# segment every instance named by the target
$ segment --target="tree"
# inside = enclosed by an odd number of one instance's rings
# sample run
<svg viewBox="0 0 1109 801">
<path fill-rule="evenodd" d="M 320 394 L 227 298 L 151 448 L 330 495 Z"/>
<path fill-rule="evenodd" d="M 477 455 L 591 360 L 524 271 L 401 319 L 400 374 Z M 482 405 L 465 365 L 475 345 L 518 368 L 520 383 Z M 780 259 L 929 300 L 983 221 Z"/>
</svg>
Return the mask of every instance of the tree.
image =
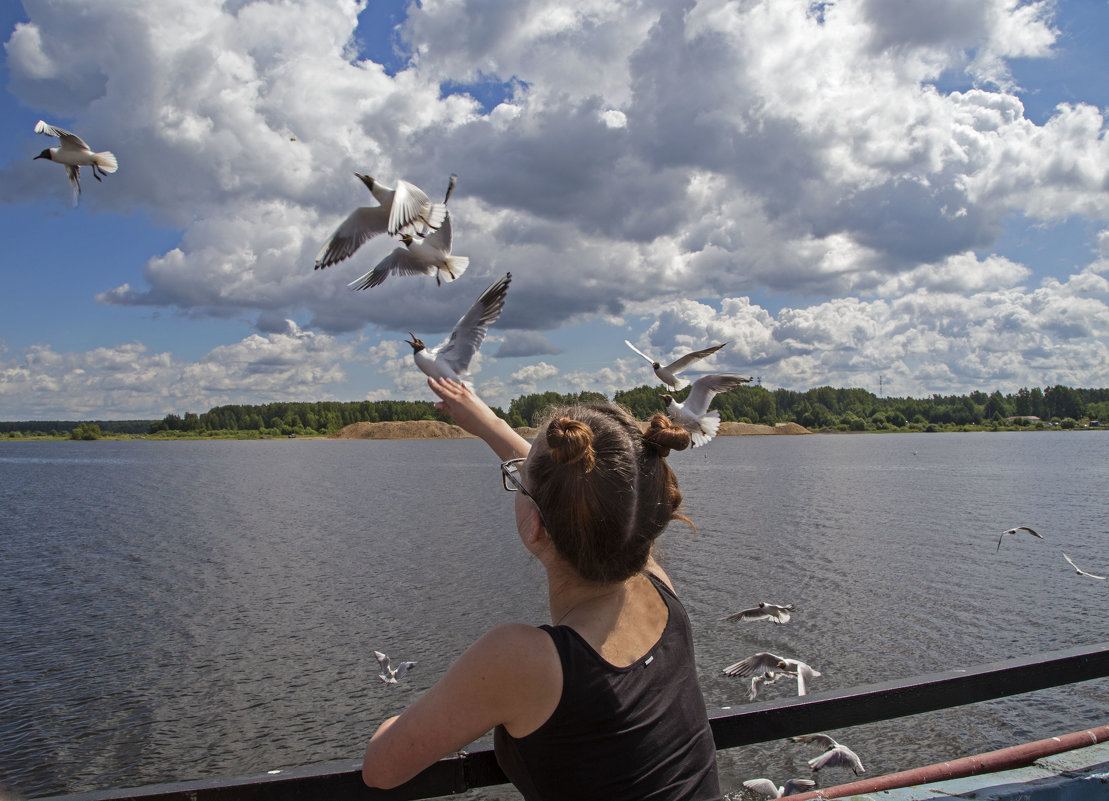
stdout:
<svg viewBox="0 0 1109 801">
<path fill-rule="evenodd" d="M 101 432 L 98 424 L 82 422 L 77 425 L 70 433 L 71 440 L 82 440 L 86 441 L 97 440 L 101 438 Z"/>
</svg>

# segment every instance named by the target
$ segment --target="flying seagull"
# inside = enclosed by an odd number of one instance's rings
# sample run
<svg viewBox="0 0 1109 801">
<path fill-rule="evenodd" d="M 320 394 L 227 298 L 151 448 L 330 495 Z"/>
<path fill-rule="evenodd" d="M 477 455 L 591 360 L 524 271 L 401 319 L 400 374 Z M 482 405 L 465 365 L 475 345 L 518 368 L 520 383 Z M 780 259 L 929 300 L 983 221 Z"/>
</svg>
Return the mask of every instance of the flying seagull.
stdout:
<svg viewBox="0 0 1109 801">
<path fill-rule="evenodd" d="M 396 248 L 381 261 L 374 269 L 351 282 L 349 286 L 355 289 L 362 290 L 380 285 L 390 275 L 434 275 L 439 286 L 445 274 L 446 280 L 453 281 L 465 271 L 469 263 L 469 257 L 452 255 L 452 229 L 451 216 L 448 212 L 439 228 L 423 239 L 404 236 L 405 246 Z"/>
<path fill-rule="evenodd" d="M 714 346 L 686 354 L 668 365 L 664 366 L 658 361 L 652 358 L 638 349 L 628 340 L 624 340 L 626 345 L 639 355 L 651 363 L 654 373 L 663 383 L 674 391 L 682 389 L 691 382 L 676 376 L 696 361 L 705 358 L 724 347 L 727 343 Z"/>
<path fill-rule="evenodd" d="M 783 675 L 797 678 L 798 696 L 806 695 L 808 682 L 822 674 L 807 664 L 796 659 L 784 658 L 768 652 L 759 652 L 723 669 L 723 674 L 731 676 L 752 677 L 748 696 L 749 700 L 754 700 L 760 685 L 774 683 Z"/>
<path fill-rule="evenodd" d="M 815 772 L 825 767 L 848 767 L 857 775 L 865 772 L 860 759 L 856 753 L 846 746 L 840 744 L 831 737 L 825 734 L 810 734 L 788 738 L 793 742 L 812 742 L 824 749 L 824 753 L 808 761 L 811 769 Z"/>
<path fill-rule="evenodd" d="M 417 663 L 413 661 L 402 661 L 395 669 L 391 668 L 390 659 L 386 654 L 375 650 L 374 654 L 379 663 L 379 677 L 385 684 L 396 684 L 398 680 L 404 677 L 408 670 L 415 666 Z"/>
<path fill-rule="evenodd" d="M 80 166 L 89 166 L 96 181 L 101 181 L 100 174 L 107 174 L 116 172 L 118 168 L 117 158 L 109 151 L 94 152 L 79 136 L 64 129 L 50 125 L 40 119 L 34 129 L 36 133 L 59 138 L 61 145 L 45 149 L 32 160 L 41 158 L 65 165 L 67 176 L 72 190 L 75 204 L 81 192 L 80 177 Z"/>
<path fill-rule="evenodd" d="M 1092 574 L 1078 567 L 1072 559 L 1063 551 L 1063 555 L 1066 560 L 1074 569 L 1078 575 L 1082 575 L 1101 580 L 1106 580 L 1108 577 Z"/>
<path fill-rule="evenodd" d="M 770 620 L 776 624 L 788 623 L 791 618 L 790 612 L 794 610 L 794 606 L 790 604 L 784 605 L 777 605 L 766 602 L 759 602 L 757 607 L 746 609 L 721 619 L 727 621 L 747 621 Z"/>
<path fill-rule="evenodd" d="M 395 190 L 384 186 L 370 176 L 355 173 L 379 202 L 379 206 L 357 208 L 342 222 L 316 256 L 315 269 L 322 269 L 350 257 L 368 240 L 383 233 L 402 237 L 407 243 L 414 237 L 423 237 L 443 224 L 447 216 L 446 203 L 457 181 L 457 176 L 452 174 L 443 204 L 432 203 L 424 192 L 409 182 L 400 179 Z"/>
<path fill-rule="evenodd" d="M 455 325 L 448 340 L 433 349 L 428 349 L 423 342 L 410 332 L 411 340 L 404 340 L 413 347 L 413 358 L 420 370 L 433 379 L 447 378 L 466 384 L 470 363 L 485 338 L 488 328 L 498 317 L 504 305 L 505 297 L 511 278 L 511 272 L 489 286 Z"/>
<path fill-rule="evenodd" d="M 771 780 L 763 778 L 744 781 L 743 786 L 757 793 L 776 799 L 802 792 L 816 784 L 812 779 L 789 779 L 783 786 L 778 786 Z"/>
<path fill-rule="evenodd" d="M 709 412 L 708 407 L 716 394 L 730 390 L 752 381 L 751 377 L 722 374 L 710 374 L 696 380 L 684 404 L 677 401 L 670 395 L 664 393 L 660 397 L 665 401 L 667 413 L 673 421 L 691 433 L 692 447 L 698 447 L 707 443 L 716 435 L 720 424 L 720 414 L 716 411 Z"/>
<path fill-rule="evenodd" d="M 1001 543 L 1004 537 L 1004 536 L 1014 534 L 1021 530 L 1026 531 L 1033 536 L 1044 540 L 1044 537 L 1033 529 L 1026 526 L 1018 526 L 1005 531 L 1000 536 L 998 542 L 997 551 L 999 551 Z"/>
</svg>

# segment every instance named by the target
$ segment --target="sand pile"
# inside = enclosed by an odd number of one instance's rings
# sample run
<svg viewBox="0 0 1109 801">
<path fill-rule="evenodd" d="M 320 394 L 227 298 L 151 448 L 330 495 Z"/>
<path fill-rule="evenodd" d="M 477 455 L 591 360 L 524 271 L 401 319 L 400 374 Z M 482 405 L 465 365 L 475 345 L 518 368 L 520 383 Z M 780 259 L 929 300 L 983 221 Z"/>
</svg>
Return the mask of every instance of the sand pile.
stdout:
<svg viewBox="0 0 1109 801">
<path fill-rule="evenodd" d="M 813 432 L 794 422 L 780 423 L 773 426 L 760 424 L 754 424 L 735 422 L 722 422 L 718 432 L 718 436 L 768 435 L 782 435 L 809 434 Z"/>
</svg>

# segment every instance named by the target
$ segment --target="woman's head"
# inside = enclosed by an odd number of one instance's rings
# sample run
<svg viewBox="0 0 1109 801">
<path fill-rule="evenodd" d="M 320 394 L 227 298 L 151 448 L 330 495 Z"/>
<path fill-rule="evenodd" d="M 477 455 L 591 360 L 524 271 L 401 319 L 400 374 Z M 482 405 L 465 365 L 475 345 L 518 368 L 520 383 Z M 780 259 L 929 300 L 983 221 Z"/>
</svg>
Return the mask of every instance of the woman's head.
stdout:
<svg viewBox="0 0 1109 801">
<path fill-rule="evenodd" d="M 584 578 L 594 581 L 621 581 L 639 572 L 646 564 L 652 544 L 672 519 L 688 520 L 676 511 L 682 502 L 676 479 L 665 459 L 671 449 L 685 449 L 691 440 L 685 429 L 672 427 L 666 415 L 654 415 L 645 434 L 629 412 L 615 404 L 589 403 L 554 410 L 540 428 L 527 461 L 528 486 L 547 526 L 547 532 L 558 551 Z"/>
</svg>

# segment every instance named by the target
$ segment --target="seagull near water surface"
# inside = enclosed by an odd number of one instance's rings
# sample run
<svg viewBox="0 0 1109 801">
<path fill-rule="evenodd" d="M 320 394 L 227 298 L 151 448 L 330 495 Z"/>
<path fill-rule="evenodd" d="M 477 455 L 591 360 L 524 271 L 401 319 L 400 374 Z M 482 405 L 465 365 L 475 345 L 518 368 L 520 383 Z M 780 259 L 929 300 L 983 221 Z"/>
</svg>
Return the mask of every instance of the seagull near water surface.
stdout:
<svg viewBox="0 0 1109 801">
<path fill-rule="evenodd" d="M 1030 527 L 1021 525 L 1002 532 L 999 538 L 997 548 L 995 552 L 999 551 L 1003 538 L 1007 535 L 1017 534 L 1020 531 L 1025 531 L 1037 538 L 1044 539 L 1044 537 Z"/>
<path fill-rule="evenodd" d="M 398 664 L 397 668 L 391 668 L 390 658 L 385 654 L 375 650 L 374 654 L 379 664 L 379 677 L 384 683 L 391 684 L 397 684 L 398 680 L 404 677 L 408 671 L 418 663 L 414 661 L 404 661 Z"/>
<path fill-rule="evenodd" d="M 107 174 L 117 172 L 118 162 L 114 154 L 109 151 L 94 152 L 80 137 L 73 133 L 40 120 L 35 127 L 35 132 L 60 139 L 59 146 L 45 149 L 32 160 L 43 159 L 64 165 L 73 195 L 75 204 L 81 192 L 80 177 L 80 166 L 89 166 L 95 179 L 101 181 L 100 174 Z"/>
<path fill-rule="evenodd" d="M 848 767 L 857 775 L 866 772 L 857 754 L 851 749 L 839 743 L 827 734 L 809 734 L 789 738 L 791 742 L 800 743 L 813 743 L 825 749 L 823 753 L 807 762 L 811 768 L 815 772 L 825 767 Z"/>
<path fill-rule="evenodd" d="M 794 609 L 794 604 L 778 605 L 760 601 L 756 607 L 746 609 L 721 619 L 728 622 L 747 621 L 770 620 L 776 624 L 785 624 L 791 620 L 791 613 Z"/>
<path fill-rule="evenodd" d="M 679 402 L 668 394 L 660 395 L 666 405 L 666 410 L 671 420 L 689 432 L 692 440 L 692 447 L 696 448 L 709 442 L 717 433 L 720 423 L 720 414 L 716 411 L 707 411 L 711 401 L 718 393 L 730 390 L 751 382 L 754 378 L 723 374 L 710 374 L 695 380 L 685 403 Z"/>
<path fill-rule="evenodd" d="M 1081 568 L 1064 552 L 1062 554 L 1064 558 L 1071 566 L 1075 570 L 1076 574 L 1081 575 L 1100 580 L 1107 580 L 1107 577 L 1093 574 L 1086 571 Z"/>
<path fill-rule="evenodd" d="M 413 358 L 420 370 L 433 379 L 447 378 L 468 385 L 469 365 L 485 338 L 489 326 L 499 317 L 505 301 L 505 297 L 511 278 L 511 273 L 507 273 L 487 288 L 455 325 L 448 339 L 433 349 L 427 348 L 424 342 L 410 332 L 411 340 L 405 340 L 413 349 Z"/>
<path fill-rule="evenodd" d="M 654 373 L 666 386 L 675 391 L 682 389 L 690 383 L 688 380 L 676 376 L 696 361 L 707 357 L 724 347 L 727 343 L 722 344 L 689 353 L 666 366 L 641 351 L 629 341 L 625 339 L 625 344 L 636 353 L 651 363 Z"/>
<path fill-rule="evenodd" d="M 751 677 L 751 681 L 748 696 L 749 700 L 755 700 L 759 685 L 773 683 L 783 675 L 797 678 L 797 694 L 801 696 L 806 695 L 808 683 L 813 679 L 822 675 L 819 671 L 799 660 L 781 657 L 767 652 L 759 652 L 723 669 L 723 673 L 730 676 Z"/>
<path fill-rule="evenodd" d="M 791 779 L 781 786 L 776 785 L 773 781 L 765 778 L 759 778 L 744 781 L 743 786 L 755 792 L 774 799 L 797 794 L 815 786 L 816 782 L 810 779 Z"/>
</svg>

